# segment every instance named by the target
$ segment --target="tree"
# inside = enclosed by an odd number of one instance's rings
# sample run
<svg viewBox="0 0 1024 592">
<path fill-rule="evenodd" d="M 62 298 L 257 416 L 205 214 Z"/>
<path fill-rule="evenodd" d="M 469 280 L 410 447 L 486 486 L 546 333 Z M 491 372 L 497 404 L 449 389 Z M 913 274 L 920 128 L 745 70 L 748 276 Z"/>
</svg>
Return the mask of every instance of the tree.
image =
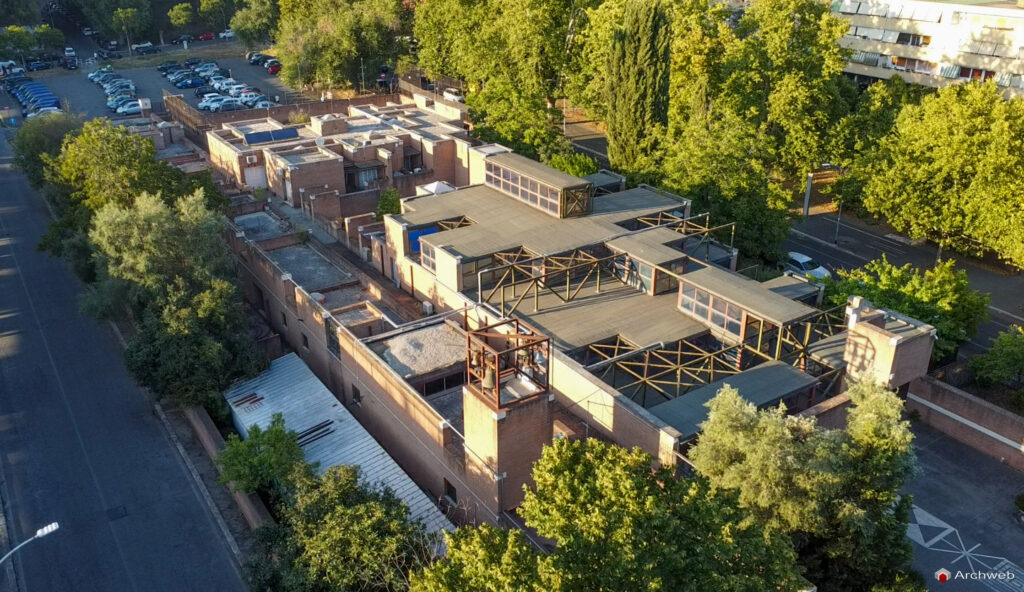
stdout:
<svg viewBox="0 0 1024 592">
<path fill-rule="evenodd" d="M 30 0 L 0 0 L 0 27 L 10 25 L 23 25 L 39 21 L 38 3 Z"/>
<path fill-rule="evenodd" d="M 862 590 L 870 586 L 891 584 L 909 569 L 911 546 L 905 535 L 911 503 L 910 496 L 901 495 L 901 488 L 916 470 L 909 424 L 902 420 L 902 401 L 894 394 L 874 385 L 861 383 L 848 390 L 852 403 L 845 431 L 819 429 L 813 419 L 787 415 L 782 408 L 759 411 L 727 385 L 708 403 L 709 413 L 698 442 L 689 453 L 695 467 L 714 487 L 736 492 L 740 503 L 770 532 L 789 534 L 795 546 L 807 578 L 825 592 Z"/>
<path fill-rule="evenodd" d="M 125 354 L 128 368 L 142 385 L 150 388 L 158 395 L 185 405 L 212 404 L 233 380 L 255 374 L 262 367 L 236 289 L 233 262 L 223 235 L 223 221 L 218 213 L 207 208 L 202 190 L 178 199 L 172 207 L 157 195 L 143 193 L 127 206 L 117 202 L 108 203 L 95 215 L 89 237 L 98 254 L 98 262 L 104 273 L 100 278 L 116 284 L 113 288 L 103 281 L 86 292 L 95 300 L 92 309 L 116 311 L 127 305 L 132 316 L 139 320 L 137 333 L 130 340 Z M 127 294 L 126 300 L 102 302 L 103 294 Z"/>
<path fill-rule="evenodd" d="M 141 14 L 138 8 L 118 8 L 114 10 L 111 17 L 114 29 L 123 32 L 126 38 L 126 44 L 129 48 L 131 54 L 131 36 L 142 29 L 144 22 Z"/>
<path fill-rule="evenodd" d="M 665 9 L 659 1 L 627 3 L 622 27 L 615 34 L 607 65 L 605 100 L 607 107 L 606 125 L 608 145 L 608 157 L 612 167 L 624 172 L 634 181 L 655 181 L 659 175 L 662 142 L 667 122 L 669 59 L 669 22 Z"/>
<path fill-rule="evenodd" d="M 942 360 L 954 354 L 959 345 L 970 339 L 976 332 L 979 325 L 987 319 L 988 295 L 970 289 L 966 272 L 955 269 L 953 260 L 946 260 L 923 272 L 909 264 L 899 267 L 892 265 L 884 255 L 881 259 L 871 261 L 862 268 L 850 270 L 839 270 L 837 279 L 826 280 L 826 300 L 836 306 L 844 304 L 850 295 L 859 295 L 869 300 L 877 307 L 889 309 L 935 326 L 937 334 L 932 356 L 932 360 Z"/>
<path fill-rule="evenodd" d="M 53 49 L 61 48 L 65 46 L 65 37 L 62 31 L 54 28 L 49 25 L 44 24 L 36 27 L 33 33 L 37 45 L 41 47 Z"/>
<path fill-rule="evenodd" d="M 1024 101 L 1003 99 L 1001 89 L 993 83 L 972 83 L 947 87 L 902 110 L 891 133 L 880 142 L 877 157 L 870 161 L 865 171 L 864 206 L 874 214 L 883 217 L 898 230 L 907 232 L 912 238 L 929 238 L 938 242 L 940 250 L 948 248 L 969 253 L 991 250 L 1015 265 L 1024 266 L 1024 228 L 1014 220 L 1024 206 L 1024 155 L 1012 145 L 1024 132 Z"/>
<path fill-rule="evenodd" d="M 545 449 L 534 468 L 535 491 L 528 490 L 520 511 L 528 526 L 557 544 L 553 552 L 545 556 L 532 548 L 522 536 L 490 528 L 465 529 L 449 539 L 449 556 L 416 576 L 413 581 L 413 590 L 431 592 L 465 590 L 687 590 L 744 591 L 794 589 L 798 580 L 791 549 L 783 537 L 767 533 L 736 506 L 735 496 L 714 491 L 703 479 L 675 479 L 670 467 L 652 471 L 650 456 L 638 450 L 631 451 L 595 440 L 572 442 L 558 440 Z"/>
<path fill-rule="evenodd" d="M 570 151 L 552 154 L 546 161 L 545 164 L 569 174 L 578 177 L 584 177 L 598 172 L 598 166 L 596 161 L 585 154 Z"/>
<path fill-rule="evenodd" d="M 267 491 L 275 484 L 283 485 L 287 483 L 295 465 L 303 461 L 303 449 L 298 443 L 296 432 L 286 429 L 284 418 L 280 413 L 276 413 L 265 431 L 255 424 L 249 428 L 247 438 L 242 440 L 235 434 L 230 434 L 227 439 L 225 449 L 219 453 L 216 460 L 220 473 L 220 481 L 225 484 L 232 484 L 236 490 L 246 492 Z"/>
<path fill-rule="evenodd" d="M 566 94 L 574 103 L 585 107 L 590 114 L 603 120 L 607 112 L 607 89 L 615 82 L 609 78 L 608 66 L 616 34 L 624 21 L 626 7 L 632 0 L 606 0 L 588 8 L 581 19 L 583 26 L 579 27 L 579 56 L 571 68 L 566 74 Z"/>
<path fill-rule="evenodd" d="M 370 591 L 404 590 L 407 586 L 409 571 L 425 566 L 433 557 L 434 542 L 419 522 L 410 522 L 406 505 L 389 490 L 368 487 L 360 483 L 359 468 L 351 466 L 330 467 L 319 478 L 304 472 L 298 476 L 292 501 L 283 511 L 284 521 L 289 527 L 297 549 L 295 567 L 306 580 L 313 583 L 313 589 L 339 591 L 356 589 Z"/>
<path fill-rule="evenodd" d="M 279 13 L 278 4 L 275 0 L 241 0 L 242 5 L 235 13 L 231 20 L 230 25 L 237 39 L 249 48 L 255 47 L 273 37 L 278 25 L 278 17 Z"/>
<path fill-rule="evenodd" d="M 234 10 L 233 0 L 200 0 L 199 11 L 199 15 L 203 20 L 211 25 L 221 26 L 225 29 L 229 28 L 229 23 Z"/>
<path fill-rule="evenodd" d="M 379 197 L 375 212 L 377 221 L 382 221 L 386 214 L 397 215 L 402 213 L 400 193 L 393 188 L 388 188 L 382 192 Z"/>
<path fill-rule="evenodd" d="M 35 45 L 35 39 L 29 30 L 22 26 L 10 25 L 4 31 L 0 39 L 3 43 L 4 48 L 20 56 L 24 66 L 25 60 L 25 54 L 31 50 Z"/>
<path fill-rule="evenodd" d="M 971 369 L 976 373 L 978 380 L 984 384 L 1001 384 L 1011 387 L 1018 387 L 1024 384 L 1024 326 L 1014 325 L 994 338 L 991 346 L 986 352 L 971 359 L 970 364 Z"/>
<path fill-rule="evenodd" d="M 193 9 L 191 4 L 186 2 L 187 3 L 180 3 L 173 6 L 169 9 L 167 14 L 170 24 L 176 28 L 184 28 L 190 23 L 193 17 Z"/>
<path fill-rule="evenodd" d="M 12 142 L 15 163 L 26 175 L 31 185 L 37 189 L 42 187 L 45 180 L 45 170 L 46 162 L 58 155 L 65 138 L 78 132 L 82 127 L 82 119 L 64 112 L 47 116 L 26 120 L 19 129 Z"/>
</svg>

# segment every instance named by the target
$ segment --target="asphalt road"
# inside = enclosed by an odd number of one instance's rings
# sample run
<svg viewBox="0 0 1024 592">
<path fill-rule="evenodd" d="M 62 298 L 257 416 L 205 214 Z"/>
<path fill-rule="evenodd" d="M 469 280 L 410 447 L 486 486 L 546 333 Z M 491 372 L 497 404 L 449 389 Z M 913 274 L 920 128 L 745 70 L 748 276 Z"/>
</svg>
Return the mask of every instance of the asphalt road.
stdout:
<svg viewBox="0 0 1024 592">
<path fill-rule="evenodd" d="M 905 489 L 915 497 L 908 536 L 913 542 L 913 566 L 925 576 L 930 590 L 937 592 L 1024 592 L 1024 525 L 1014 521 L 1013 496 L 1024 491 L 1024 475 L 924 425 L 914 425 L 915 446 L 920 472 Z M 979 580 L 955 579 L 942 584 L 933 578 L 940 567 L 952 572 L 1014 573 L 1013 580 Z"/>
<path fill-rule="evenodd" d="M 35 249 L 48 220 L 45 206 L 28 187 L 22 175 L 11 168 L 9 144 L 0 136 L 0 257 L 0 483 L 11 539 L 22 541 L 48 522 L 59 521 L 59 531 L 28 545 L 13 558 L 23 592 L 70 591 L 123 592 L 244 591 L 244 586 L 227 545 L 172 444 L 144 396 L 124 368 L 119 346 L 107 328 L 80 315 L 76 303 L 81 287 L 61 262 Z M 0 588 L 9 585 L 0 572 Z"/>
</svg>

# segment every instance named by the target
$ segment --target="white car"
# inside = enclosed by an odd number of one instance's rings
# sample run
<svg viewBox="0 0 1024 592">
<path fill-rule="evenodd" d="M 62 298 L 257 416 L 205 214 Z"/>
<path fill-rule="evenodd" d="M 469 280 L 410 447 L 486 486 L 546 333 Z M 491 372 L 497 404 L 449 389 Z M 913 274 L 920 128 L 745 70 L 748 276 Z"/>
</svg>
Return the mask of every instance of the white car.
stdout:
<svg viewBox="0 0 1024 592">
<path fill-rule="evenodd" d="M 249 85 L 241 83 L 237 83 L 229 86 L 224 89 L 224 91 L 231 96 L 237 98 L 242 91 L 249 87 Z"/>
<path fill-rule="evenodd" d="M 211 82 L 210 84 L 219 91 L 224 92 L 228 88 L 238 83 L 237 81 L 231 78 L 226 78 L 216 82 Z"/>
<path fill-rule="evenodd" d="M 153 47 L 152 43 L 148 41 L 136 44 L 132 44 L 130 47 L 132 52 L 134 52 L 140 49 Z"/>
<path fill-rule="evenodd" d="M 815 260 L 809 256 L 798 252 L 789 252 L 788 257 L 785 264 L 786 270 L 801 276 L 810 276 L 816 279 L 832 278 L 831 272 Z"/>
<path fill-rule="evenodd" d="M 95 31 L 89 27 L 86 27 L 82 29 L 82 35 L 85 36 L 91 36 L 95 34 Z"/>
<path fill-rule="evenodd" d="M 76 55 L 74 48 L 70 47 L 65 47 L 64 50 L 64 56 L 67 57 L 75 57 Z"/>
<path fill-rule="evenodd" d="M 230 29 L 224 29 L 226 30 L 220 32 L 217 36 L 221 39 L 232 39 L 234 38 L 234 34 L 232 30 Z"/>
<path fill-rule="evenodd" d="M 61 109 L 57 107 L 46 107 L 34 112 L 30 113 L 25 117 L 28 119 L 32 119 L 44 115 L 52 113 L 60 113 Z"/>
<path fill-rule="evenodd" d="M 266 99 L 260 99 L 253 104 L 250 108 L 259 109 L 266 109 L 271 108 L 277 106 L 274 102 Z"/>
<path fill-rule="evenodd" d="M 137 114 L 141 113 L 141 107 L 139 101 L 135 100 L 136 101 L 131 101 L 123 105 L 117 109 L 117 113 L 121 115 L 128 115 Z"/>
<path fill-rule="evenodd" d="M 448 88 L 443 91 L 442 95 L 444 99 L 457 102 L 463 103 L 465 102 L 465 98 L 463 94 L 460 90 L 453 88 Z"/>
<path fill-rule="evenodd" d="M 225 99 L 215 104 L 210 110 L 215 112 L 225 110 L 235 110 L 240 108 L 244 108 L 244 106 L 241 102 L 234 98 L 226 97 Z"/>
<path fill-rule="evenodd" d="M 214 107 L 224 101 L 230 98 L 222 95 L 217 95 L 205 99 L 198 104 L 199 109 L 204 110 L 213 110 Z"/>
</svg>

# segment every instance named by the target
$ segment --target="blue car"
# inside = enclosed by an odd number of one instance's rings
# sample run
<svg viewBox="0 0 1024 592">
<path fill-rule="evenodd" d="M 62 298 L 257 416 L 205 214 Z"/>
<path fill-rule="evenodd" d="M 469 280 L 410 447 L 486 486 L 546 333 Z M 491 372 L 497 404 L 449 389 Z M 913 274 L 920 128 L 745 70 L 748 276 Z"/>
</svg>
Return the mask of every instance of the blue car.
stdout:
<svg viewBox="0 0 1024 592">
<path fill-rule="evenodd" d="M 175 84 L 176 87 L 180 89 L 191 88 L 195 88 L 201 86 L 205 84 L 205 80 L 200 77 L 192 77 L 181 81 Z"/>
</svg>

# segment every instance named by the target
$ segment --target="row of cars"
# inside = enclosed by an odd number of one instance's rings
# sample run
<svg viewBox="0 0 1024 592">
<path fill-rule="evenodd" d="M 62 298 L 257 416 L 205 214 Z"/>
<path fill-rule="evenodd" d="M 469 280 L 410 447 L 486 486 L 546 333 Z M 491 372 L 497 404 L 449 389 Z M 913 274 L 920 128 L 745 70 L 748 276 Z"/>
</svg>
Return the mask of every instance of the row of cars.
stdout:
<svg viewBox="0 0 1024 592">
<path fill-rule="evenodd" d="M 27 118 L 33 118 L 38 116 L 60 111 L 60 99 L 44 85 L 20 74 L 6 76 L 3 80 L 3 88 L 13 96 L 23 108 L 23 115 Z"/>
<path fill-rule="evenodd" d="M 250 52 L 246 54 L 247 61 L 251 64 L 264 68 L 269 74 L 275 75 L 279 73 L 282 65 L 275 57 L 257 52 Z"/>
<path fill-rule="evenodd" d="M 141 113 L 141 106 L 136 96 L 136 88 L 133 81 L 114 71 L 108 66 L 88 74 L 88 78 L 102 89 L 106 98 L 106 104 L 109 109 L 119 115 L 133 115 Z"/>
<path fill-rule="evenodd" d="M 156 67 L 168 80 L 178 88 L 194 88 L 196 97 L 200 97 L 199 108 L 215 112 L 239 110 L 254 108 L 268 108 L 276 105 L 266 98 L 260 89 L 232 78 L 230 71 L 222 69 L 215 61 L 202 62 L 193 58 L 180 64 L 176 62 L 166 62 Z"/>
</svg>

